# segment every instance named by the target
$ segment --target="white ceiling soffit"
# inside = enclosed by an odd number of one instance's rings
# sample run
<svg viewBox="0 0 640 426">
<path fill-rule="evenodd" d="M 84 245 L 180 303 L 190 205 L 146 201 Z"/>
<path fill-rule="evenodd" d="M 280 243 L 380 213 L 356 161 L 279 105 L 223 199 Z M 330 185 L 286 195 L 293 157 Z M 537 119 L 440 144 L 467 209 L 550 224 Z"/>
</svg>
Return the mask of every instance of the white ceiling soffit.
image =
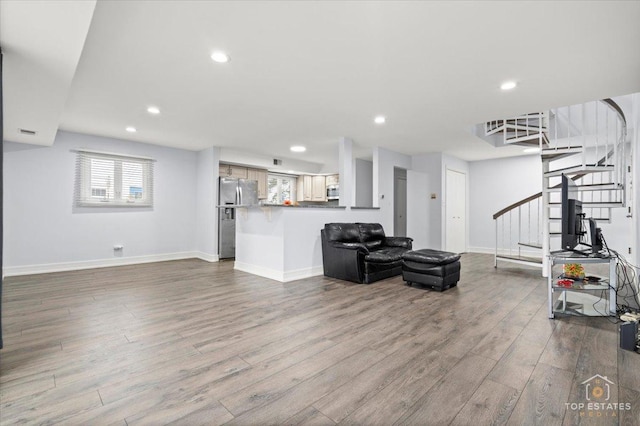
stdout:
<svg viewBox="0 0 640 426">
<path fill-rule="evenodd" d="M 63 2 L 42 0 L 44 1 L 0 1 L 0 43 L 3 53 L 4 140 L 41 145 L 52 145 L 90 25 L 96 1 L 67 1 Z M 23 135 L 19 129 L 35 131 L 35 135 Z"/>
</svg>

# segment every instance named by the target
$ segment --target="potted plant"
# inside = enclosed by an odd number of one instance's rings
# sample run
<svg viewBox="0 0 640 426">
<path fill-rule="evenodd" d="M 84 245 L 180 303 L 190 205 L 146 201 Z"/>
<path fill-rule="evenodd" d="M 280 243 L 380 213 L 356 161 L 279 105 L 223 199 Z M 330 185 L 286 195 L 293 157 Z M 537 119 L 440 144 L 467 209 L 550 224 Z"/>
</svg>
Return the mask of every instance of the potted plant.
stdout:
<svg viewBox="0 0 640 426">
<path fill-rule="evenodd" d="M 583 280 L 585 276 L 584 269 L 582 265 L 578 263 L 569 263 L 564 265 L 563 270 L 564 277 L 567 278 L 577 280 Z"/>
</svg>

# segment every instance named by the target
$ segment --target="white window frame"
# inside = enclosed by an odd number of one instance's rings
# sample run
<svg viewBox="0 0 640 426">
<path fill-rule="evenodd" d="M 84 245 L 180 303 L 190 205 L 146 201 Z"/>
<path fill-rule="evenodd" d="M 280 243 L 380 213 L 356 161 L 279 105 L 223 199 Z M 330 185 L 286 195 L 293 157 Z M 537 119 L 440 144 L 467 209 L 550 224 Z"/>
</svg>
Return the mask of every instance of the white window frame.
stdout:
<svg viewBox="0 0 640 426">
<path fill-rule="evenodd" d="M 76 154 L 76 172 L 74 202 L 77 207 L 127 207 L 131 208 L 146 207 L 153 207 L 153 191 L 154 187 L 153 168 L 155 160 L 150 158 L 87 150 L 73 150 Z M 113 190 L 105 190 L 105 196 L 112 192 L 114 196 L 101 198 L 94 195 L 92 185 L 92 173 L 91 168 L 92 160 L 105 160 L 114 162 L 113 178 Z M 142 171 L 142 194 L 141 198 L 131 197 L 123 193 L 123 163 L 129 163 L 140 164 Z"/>
<path fill-rule="evenodd" d="M 268 173 L 267 178 L 267 192 L 269 185 L 268 186 L 269 179 L 274 178 L 278 179 L 278 199 L 275 204 L 279 204 L 283 202 L 280 200 L 282 197 L 282 179 L 287 179 L 291 181 L 291 197 L 290 201 L 293 202 L 297 201 L 297 176 L 295 176 L 284 174 L 272 173 Z M 267 193 L 267 194 L 268 197 L 271 194 Z"/>
</svg>

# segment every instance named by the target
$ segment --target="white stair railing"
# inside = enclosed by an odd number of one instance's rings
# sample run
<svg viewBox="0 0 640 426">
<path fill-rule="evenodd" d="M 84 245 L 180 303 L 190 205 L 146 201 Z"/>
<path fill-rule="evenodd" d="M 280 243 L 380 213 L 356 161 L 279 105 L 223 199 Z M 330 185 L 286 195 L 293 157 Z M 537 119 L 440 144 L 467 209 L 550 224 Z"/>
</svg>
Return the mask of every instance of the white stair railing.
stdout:
<svg viewBox="0 0 640 426">
<path fill-rule="evenodd" d="M 485 136 L 490 136 L 497 133 L 502 133 L 503 137 L 503 142 L 505 145 L 512 144 L 537 142 L 541 144 L 546 142 L 547 123 L 548 121 L 545 113 L 537 112 L 539 113 L 532 113 L 510 118 L 490 121 L 485 123 Z"/>
<path fill-rule="evenodd" d="M 543 171 L 543 192 L 512 204 L 494 215 L 495 229 L 495 266 L 499 259 L 543 267 L 543 276 L 546 272 L 546 258 L 550 251 L 561 248 L 557 237 L 560 233 L 560 176 L 566 174 L 577 183 L 586 216 L 602 221 L 611 221 L 611 208 L 624 206 L 627 177 L 627 165 L 629 161 L 626 144 L 626 121 L 621 109 L 610 99 L 554 109 L 547 113 L 529 114 L 509 119 L 492 121 L 485 124 L 487 134 L 503 133 L 506 143 L 531 142 L 535 131 L 541 151 Z M 540 258 L 536 260 L 522 255 L 541 248 Z"/>
</svg>

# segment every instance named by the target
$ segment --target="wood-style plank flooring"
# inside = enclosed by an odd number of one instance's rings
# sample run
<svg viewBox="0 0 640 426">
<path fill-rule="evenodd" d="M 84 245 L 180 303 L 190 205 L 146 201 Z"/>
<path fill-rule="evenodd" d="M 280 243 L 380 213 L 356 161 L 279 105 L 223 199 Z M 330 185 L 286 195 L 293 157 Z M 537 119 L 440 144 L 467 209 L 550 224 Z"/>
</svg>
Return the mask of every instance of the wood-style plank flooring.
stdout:
<svg viewBox="0 0 640 426">
<path fill-rule="evenodd" d="M 233 270 L 232 262 L 209 263 L 193 260 L 7 278 L 4 285 L 3 316 L 5 347 L 0 353 L 0 421 L 1 425 L 56 423 L 84 425 L 184 424 L 285 425 L 439 425 L 538 424 L 542 425 L 609 424 L 640 425 L 640 355 L 618 349 L 617 327 L 611 319 L 572 317 L 547 320 L 546 282 L 537 269 L 503 266 L 495 270 L 490 255 L 467 254 L 462 257 L 462 278 L 457 287 L 441 293 L 405 286 L 400 276 L 365 286 L 319 276 L 284 284 Z M 583 381 L 598 373 L 613 382 L 609 402 L 629 403 L 632 410 L 591 412 L 570 409 L 565 403 L 587 403 Z"/>
</svg>

